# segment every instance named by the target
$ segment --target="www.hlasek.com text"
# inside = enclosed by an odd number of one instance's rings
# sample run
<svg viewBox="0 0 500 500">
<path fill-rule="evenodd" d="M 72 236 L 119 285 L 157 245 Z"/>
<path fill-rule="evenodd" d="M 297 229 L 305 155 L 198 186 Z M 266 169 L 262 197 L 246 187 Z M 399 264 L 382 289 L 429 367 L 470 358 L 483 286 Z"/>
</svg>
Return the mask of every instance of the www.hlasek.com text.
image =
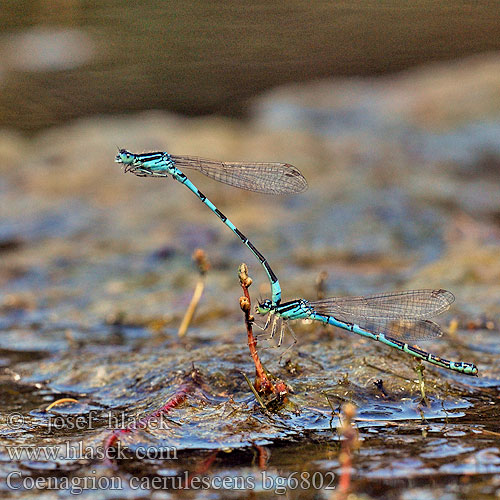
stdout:
<svg viewBox="0 0 500 500">
<path fill-rule="evenodd" d="M 115 443 L 112 447 L 98 446 L 86 446 L 81 442 L 65 442 L 64 444 L 60 444 L 49 446 L 6 446 L 5 448 L 10 460 L 17 462 L 24 461 L 49 462 L 55 462 L 63 460 L 124 460 L 128 459 L 145 460 L 177 460 L 177 448 L 172 446 L 161 447 L 155 446 L 139 446 L 123 447 L 120 442 Z"/>
</svg>

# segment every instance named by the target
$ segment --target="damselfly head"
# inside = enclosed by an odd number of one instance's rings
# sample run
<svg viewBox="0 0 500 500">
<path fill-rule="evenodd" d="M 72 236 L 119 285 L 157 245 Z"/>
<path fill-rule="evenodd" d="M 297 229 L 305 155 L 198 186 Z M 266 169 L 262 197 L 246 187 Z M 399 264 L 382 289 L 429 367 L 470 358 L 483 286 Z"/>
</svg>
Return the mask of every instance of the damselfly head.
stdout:
<svg viewBox="0 0 500 500">
<path fill-rule="evenodd" d="M 269 313 L 272 308 L 272 302 L 270 299 L 266 299 L 262 301 L 259 301 L 258 305 L 256 305 L 255 309 L 257 313 L 263 315 Z"/>
<path fill-rule="evenodd" d="M 134 162 L 135 158 L 134 154 L 124 149 L 119 149 L 118 153 L 115 158 L 115 162 L 120 163 L 126 165 L 130 165 Z"/>
</svg>

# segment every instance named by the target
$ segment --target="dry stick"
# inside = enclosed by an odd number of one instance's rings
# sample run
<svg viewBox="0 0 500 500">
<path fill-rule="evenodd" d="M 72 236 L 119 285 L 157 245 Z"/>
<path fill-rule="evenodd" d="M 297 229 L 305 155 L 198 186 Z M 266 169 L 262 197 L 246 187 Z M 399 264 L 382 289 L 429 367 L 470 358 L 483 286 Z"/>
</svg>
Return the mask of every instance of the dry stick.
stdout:
<svg viewBox="0 0 500 500">
<path fill-rule="evenodd" d="M 75 403 L 79 403 L 79 401 L 73 398 L 62 398 L 53 402 L 45 408 L 45 410 L 46 412 L 50 410 L 54 407 L 68 402 Z"/>
<path fill-rule="evenodd" d="M 195 287 L 195 289 L 192 298 L 180 325 L 178 331 L 178 336 L 183 337 L 186 333 L 200 299 L 203 293 L 205 282 L 205 276 L 210 266 L 205 253 L 202 249 L 196 249 L 192 257 L 197 264 L 200 275 Z"/>
<path fill-rule="evenodd" d="M 425 380 L 423 374 L 425 368 L 421 360 L 418 361 L 420 362 L 416 365 L 415 370 L 417 371 L 418 375 L 419 383 L 419 387 L 421 394 L 422 398 L 421 402 L 426 406 L 428 406 L 428 402 L 426 397 L 425 386 Z"/>
<path fill-rule="evenodd" d="M 150 421 L 159 417 L 159 416 L 166 415 L 185 401 L 190 393 L 194 392 L 197 387 L 201 384 L 201 377 L 197 369 L 193 369 L 185 378 L 185 382 L 181 385 L 175 394 L 161 408 L 139 420 L 138 422 L 124 429 L 117 429 L 113 431 L 111 435 L 106 438 L 103 442 L 105 459 L 106 463 L 111 463 L 110 457 L 108 455 L 109 448 L 113 446 L 119 440 L 121 435 L 129 434 L 134 431 L 145 428 Z"/>
<path fill-rule="evenodd" d="M 262 400 L 259 394 L 247 376 L 244 372 L 241 372 L 250 389 L 253 393 L 257 401 L 263 410 L 267 410 L 267 408 L 265 404 Z"/>
</svg>

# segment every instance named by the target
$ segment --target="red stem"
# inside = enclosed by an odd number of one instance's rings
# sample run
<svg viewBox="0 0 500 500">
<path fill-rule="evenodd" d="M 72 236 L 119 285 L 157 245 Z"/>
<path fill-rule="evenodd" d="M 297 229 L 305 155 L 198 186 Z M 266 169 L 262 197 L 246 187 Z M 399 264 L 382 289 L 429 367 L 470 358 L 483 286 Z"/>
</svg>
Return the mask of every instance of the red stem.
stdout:
<svg viewBox="0 0 500 500">
<path fill-rule="evenodd" d="M 150 421 L 160 416 L 169 414 L 171 410 L 173 410 L 184 402 L 189 394 L 193 392 L 200 383 L 200 378 L 199 373 L 194 369 L 188 376 L 186 382 L 180 386 L 176 393 L 161 407 L 157 410 L 134 423 L 124 429 L 116 429 L 105 439 L 103 444 L 104 448 L 105 459 L 108 464 L 111 462 L 108 453 L 109 449 L 119 440 L 122 435 L 130 433 L 135 430 L 145 428 Z"/>
<path fill-rule="evenodd" d="M 253 334 L 252 321 L 250 313 L 251 307 L 251 301 L 248 289 L 248 285 L 242 281 L 241 285 L 244 295 L 248 302 L 248 307 L 243 308 L 245 316 L 245 321 L 247 332 L 247 339 L 249 350 L 255 366 L 256 372 L 256 380 L 255 384 L 257 392 L 272 393 L 274 389 L 273 385 L 267 376 L 261 362 L 256 348 L 257 344 L 257 341 Z"/>
</svg>

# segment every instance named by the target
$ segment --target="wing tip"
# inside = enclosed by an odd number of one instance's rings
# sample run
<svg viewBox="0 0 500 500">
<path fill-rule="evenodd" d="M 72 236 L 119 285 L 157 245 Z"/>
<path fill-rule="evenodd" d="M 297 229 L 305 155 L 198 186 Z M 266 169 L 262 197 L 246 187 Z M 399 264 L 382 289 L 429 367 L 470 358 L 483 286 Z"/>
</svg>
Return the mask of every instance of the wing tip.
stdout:
<svg viewBox="0 0 500 500">
<path fill-rule="evenodd" d="M 283 194 L 296 194 L 304 192 L 308 189 L 308 183 L 306 179 L 299 169 L 295 166 L 291 164 L 286 163 L 282 164 L 285 169 L 285 175 L 291 179 L 293 179 L 293 186 L 290 187 L 290 190 L 286 190 Z"/>
<path fill-rule="evenodd" d="M 433 291 L 433 293 L 441 298 L 446 302 L 448 306 L 452 304 L 456 299 L 454 295 L 451 291 L 444 289 L 438 289 Z"/>
</svg>

